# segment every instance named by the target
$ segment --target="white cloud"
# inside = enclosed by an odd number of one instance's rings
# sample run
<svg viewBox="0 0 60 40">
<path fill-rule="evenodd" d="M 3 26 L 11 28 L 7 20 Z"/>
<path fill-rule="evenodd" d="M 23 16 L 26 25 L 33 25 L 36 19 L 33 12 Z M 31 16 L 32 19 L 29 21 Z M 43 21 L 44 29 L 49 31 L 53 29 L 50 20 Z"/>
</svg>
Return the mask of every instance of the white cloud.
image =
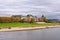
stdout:
<svg viewBox="0 0 60 40">
<path fill-rule="evenodd" d="M 55 15 L 59 14 L 60 16 L 60 0 L 0 0 L 0 15 L 9 15 L 12 14 L 10 15 L 17 14 L 25 14 L 23 15 L 27 14 L 31 14 L 38 15 L 42 14 L 49 15 L 54 15 L 57 14 Z M 1 14 L 1 13 L 2 13 L 3 14 Z M 53 14 L 53 13 L 54 13 L 55 14 Z"/>
<path fill-rule="evenodd" d="M 29 1 L 27 0 L 0 0 L 0 2 L 10 2 L 8 3 L 13 2 L 18 2 Z"/>
</svg>

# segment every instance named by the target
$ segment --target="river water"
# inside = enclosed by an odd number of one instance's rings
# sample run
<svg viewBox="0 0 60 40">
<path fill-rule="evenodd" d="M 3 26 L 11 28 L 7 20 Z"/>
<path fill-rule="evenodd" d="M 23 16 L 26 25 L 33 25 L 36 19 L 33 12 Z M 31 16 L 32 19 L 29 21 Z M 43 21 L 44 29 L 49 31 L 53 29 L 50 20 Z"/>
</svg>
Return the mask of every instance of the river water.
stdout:
<svg viewBox="0 0 60 40">
<path fill-rule="evenodd" d="M 0 40 L 60 40 L 60 28 L 48 28 L 46 29 L 34 30 L 25 31 L 21 31 L 9 32 L 0 32 Z"/>
</svg>

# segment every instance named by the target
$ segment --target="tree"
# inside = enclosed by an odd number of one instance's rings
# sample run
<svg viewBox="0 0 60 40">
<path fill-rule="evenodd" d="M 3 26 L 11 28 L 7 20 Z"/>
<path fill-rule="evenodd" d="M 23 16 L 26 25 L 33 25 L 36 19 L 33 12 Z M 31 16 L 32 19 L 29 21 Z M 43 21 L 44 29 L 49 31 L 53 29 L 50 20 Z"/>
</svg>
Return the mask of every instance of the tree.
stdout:
<svg viewBox="0 0 60 40">
<path fill-rule="evenodd" d="M 19 22 L 20 20 L 20 18 L 16 17 L 0 17 L 0 22 Z"/>
<path fill-rule="evenodd" d="M 35 21 L 34 17 L 33 19 L 32 17 L 29 23 L 34 23 Z"/>
<path fill-rule="evenodd" d="M 44 22 L 48 23 L 52 23 L 53 22 L 48 19 L 45 19 Z"/>
</svg>

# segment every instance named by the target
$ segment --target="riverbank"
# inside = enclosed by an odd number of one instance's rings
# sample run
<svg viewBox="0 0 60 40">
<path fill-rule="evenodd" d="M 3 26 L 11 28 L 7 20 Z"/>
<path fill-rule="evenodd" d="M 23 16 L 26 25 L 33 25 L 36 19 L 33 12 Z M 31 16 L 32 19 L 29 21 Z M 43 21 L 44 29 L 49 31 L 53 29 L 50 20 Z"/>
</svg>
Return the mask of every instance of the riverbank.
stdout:
<svg viewBox="0 0 60 40">
<path fill-rule="evenodd" d="M 31 30 L 42 29 L 51 28 L 55 28 L 60 27 L 60 25 L 55 25 L 57 26 L 45 26 L 41 27 L 43 26 L 37 27 L 24 27 L 26 28 L 20 27 L 13 27 L 10 29 L 6 28 L 4 29 L 0 29 L 0 32 L 5 32 L 16 31 L 20 31 Z"/>
</svg>

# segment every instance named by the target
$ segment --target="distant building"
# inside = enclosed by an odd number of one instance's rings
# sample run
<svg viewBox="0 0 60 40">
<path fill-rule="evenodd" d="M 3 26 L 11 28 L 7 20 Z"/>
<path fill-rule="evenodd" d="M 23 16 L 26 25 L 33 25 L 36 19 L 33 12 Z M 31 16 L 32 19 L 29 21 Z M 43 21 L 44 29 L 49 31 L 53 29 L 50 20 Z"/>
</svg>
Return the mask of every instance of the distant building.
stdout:
<svg viewBox="0 0 60 40">
<path fill-rule="evenodd" d="M 14 15 L 11 17 L 19 17 L 20 19 L 24 19 L 24 21 L 31 21 L 32 20 L 37 21 L 37 18 L 35 16 L 31 15 L 24 16 L 20 15 Z"/>
<path fill-rule="evenodd" d="M 27 15 L 27 19 L 31 21 L 32 20 L 37 21 L 37 20 L 36 16 L 31 15 Z"/>
<path fill-rule="evenodd" d="M 30 15 L 25 16 L 19 15 L 14 15 L 11 17 L 19 17 L 19 18 L 24 20 L 25 21 L 31 21 L 32 20 L 36 22 L 45 22 L 43 21 L 47 18 L 43 15 L 39 18 L 38 18 L 35 16 L 28 14 Z"/>
<path fill-rule="evenodd" d="M 19 15 L 14 15 L 11 17 L 15 17 L 21 19 L 19 20 L 24 20 L 25 22 L 29 21 L 33 20 L 31 21 L 40 22 L 44 22 L 42 23 L 46 22 L 46 20 L 49 22 L 60 22 L 60 20 L 58 19 L 45 19 L 47 18 L 43 15 L 39 18 L 38 18 L 35 16 L 28 14 L 30 15 L 25 16 Z"/>
<path fill-rule="evenodd" d="M 46 18 L 43 14 L 38 20 L 41 22 L 44 22 Z"/>
</svg>

